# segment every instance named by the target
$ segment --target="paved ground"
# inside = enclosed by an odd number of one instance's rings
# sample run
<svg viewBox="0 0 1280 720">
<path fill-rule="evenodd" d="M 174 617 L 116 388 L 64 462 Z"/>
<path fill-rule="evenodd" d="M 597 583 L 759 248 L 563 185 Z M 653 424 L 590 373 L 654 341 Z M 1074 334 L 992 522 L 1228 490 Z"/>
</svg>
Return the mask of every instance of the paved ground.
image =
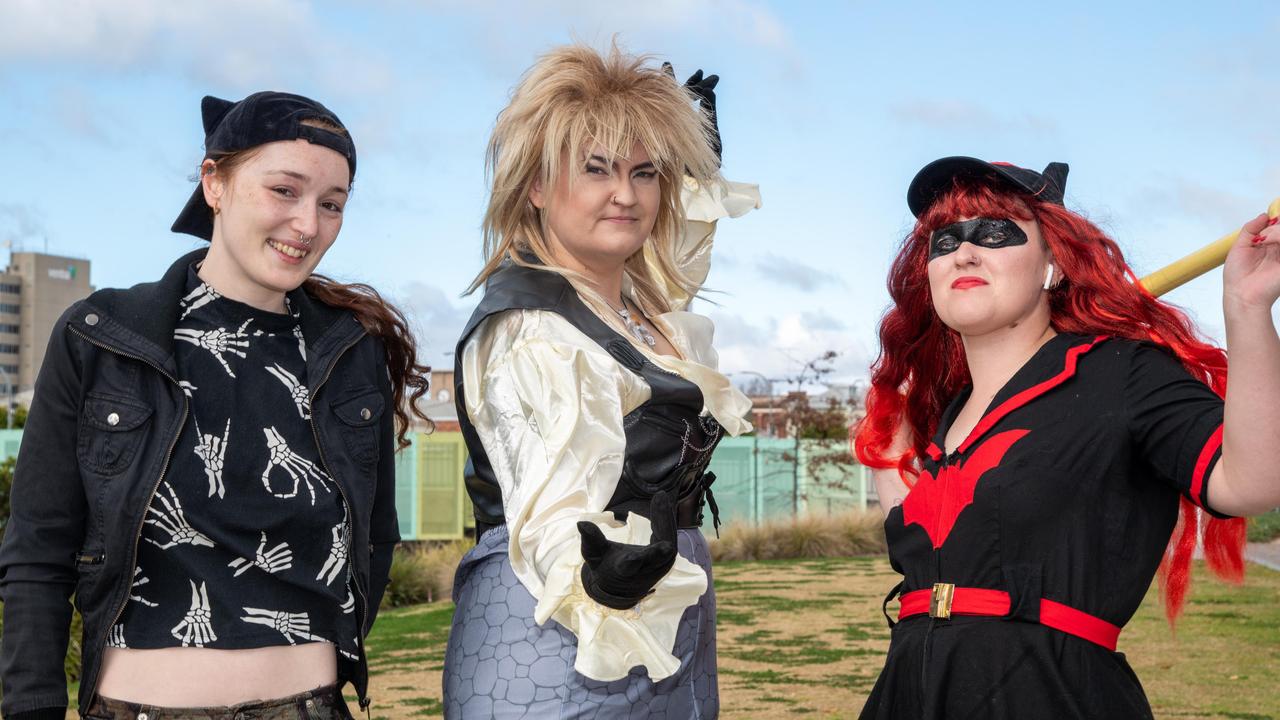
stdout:
<svg viewBox="0 0 1280 720">
<path fill-rule="evenodd" d="M 1280 539 L 1269 543 L 1248 543 L 1246 550 L 1246 558 L 1251 561 L 1280 572 Z"/>
</svg>

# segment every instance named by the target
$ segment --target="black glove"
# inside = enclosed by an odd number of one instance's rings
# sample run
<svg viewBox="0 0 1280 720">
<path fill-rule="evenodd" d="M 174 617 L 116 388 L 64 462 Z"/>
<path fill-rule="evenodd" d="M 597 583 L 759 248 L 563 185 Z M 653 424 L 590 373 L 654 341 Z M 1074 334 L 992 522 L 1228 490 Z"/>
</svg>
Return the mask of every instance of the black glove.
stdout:
<svg viewBox="0 0 1280 720">
<path fill-rule="evenodd" d="M 673 566 L 677 555 L 677 541 L 675 507 L 670 494 L 664 491 L 657 494 L 651 500 L 649 518 L 653 529 L 647 547 L 609 541 L 593 522 L 579 521 L 578 526 L 581 537 L 581 549 L 585 561 L 581 573 L 584 590 L 596 602 L 615 609 L 627 609 L 633 607 L 648 595 Z"/>
<path fill-rule="evenodd" d="M 701 108 L 708 118 L 713 132 L 711 144 L 718 160 L 722 158 L 722 144 L 718 126 L 716 107 L 716 96 L 714 90 L 719 80 L 718 75 L 703 75 L 703 71 L 699 69 L 685 81 L 684 86 L 699 102 Z M 674 79 L 674 70 L 670 63 L 663 62 L 663 70 Z"/>
</svg>

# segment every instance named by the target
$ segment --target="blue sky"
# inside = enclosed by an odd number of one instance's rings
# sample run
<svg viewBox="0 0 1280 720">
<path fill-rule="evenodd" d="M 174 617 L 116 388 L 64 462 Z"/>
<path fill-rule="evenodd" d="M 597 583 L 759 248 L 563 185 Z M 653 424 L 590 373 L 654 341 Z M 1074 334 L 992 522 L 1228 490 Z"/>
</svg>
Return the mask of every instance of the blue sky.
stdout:
<svg viewBox="0 0 1280 720">
<path fill-rule="evenodd" d="M 442 367 L 475 298 L 459 297 L 480 264 L 479 224 L 486 197 L 482 155 L 493 121 L 522 72 L 547 48 L 577 39 L 601 47 L 615 32 L 627 48 L 672 61 L 681 77 L 698 68 L 720 74 L 719 102 L 727 178 L 761 184 L 764 208 L 720 224 L 710 282 L 718 306 L 700 304 L 716 321 L 723 366 L 782 377 L 825 349 L 841 351 L 840 378 L 862 375 L 876 351 L 875 326 L 888 301 L 883 281 L 895 247 L 910 225 L 904 189 L 923 163 L 959 153 L 1039 168 L 1053 160 L 1071 164 L 1067 204 L 1097 221 L 1117 239 L 1140 275 L 1234 229 L 1280 194 L 1280 136 L 1274 131 L 1280 9 L 1275 3 L 1085 2 L 1055 4 L 924 2 L 766 2 L 754 0 L 654 0 L 644 3 L 377 0 L 361 3 L 242 0 L 178 3 L 149 0 L 0 0 L 0 239 L 20 248 L 88 257 L 99 288 L 152 280 L 196 240 L 167 232 L 187 195 L 202 152 L 198 102 L 205 93 L 235 99 L 264 88 L 314 96 L 336 111 L 353 132 L 361 162 L 343 232 L 320 271 L 347 280 L 373 283 L 412 312 L 429 362 Z M 1190 309 L 1210 336 L 1221 337 L 1220 282 L 1216 273 L 1175 292 L 1168 299 Z"/>
</svg>

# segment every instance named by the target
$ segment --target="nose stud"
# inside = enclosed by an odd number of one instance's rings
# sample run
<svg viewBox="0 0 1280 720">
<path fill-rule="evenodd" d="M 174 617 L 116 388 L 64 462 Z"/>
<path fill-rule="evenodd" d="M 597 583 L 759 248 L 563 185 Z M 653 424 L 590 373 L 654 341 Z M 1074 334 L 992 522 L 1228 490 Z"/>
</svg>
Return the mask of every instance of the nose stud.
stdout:
<svg viewBox="0 0 1280 720">
<path fill-rule="evenodd" d="M 299 242 L 307 246 L 311 245 L 315 238 L 315 236 L 307 236 L 300 232 L 298 238 Z"/>
</svg>

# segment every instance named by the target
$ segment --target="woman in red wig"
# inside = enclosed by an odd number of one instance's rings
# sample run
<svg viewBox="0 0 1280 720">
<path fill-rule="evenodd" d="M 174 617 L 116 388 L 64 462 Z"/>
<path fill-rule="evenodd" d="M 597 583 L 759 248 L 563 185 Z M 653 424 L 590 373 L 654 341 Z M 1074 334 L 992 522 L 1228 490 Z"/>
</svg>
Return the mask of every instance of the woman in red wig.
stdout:
<svg viewBox="0 0 1280 720">
<path fill-rule="evenodd" d="M 1114 647 L 1158 571 L 1169 620 L 1176 618 L 1188 590 L 1190 556 L 1200 535 L 1210 567 L 1228 580 L 1242 578 L 1243 519 L 1280 505 L 1280 344 L 1270 311 L 1280 292 L 1280 231 L 1262 215 L 1246 224 L 1225 264 L 1224 305 L 1232 384 L 1224 351 L 1200 340 L 1186 314 L 1155 299 L 1135 282 L 1116 243 L 1062 203 L 1068 166 L 1053 162 L 1042 172 L 957 156 L 935 161 L 916 174 L 907 196 L 917 222 L 893 264 L 888 284 L 894 303 L 880 325 L 881 355 L 873 367 L 867 416 L 857 429 L 856 454 L 876 472 L 891 560 L 905 580 L 889 595 L 901 597 L 886 664 L 862 713 L 862 718 L 1150 718 L 1151 710 L 1136 676 Z"/>
</svg>

